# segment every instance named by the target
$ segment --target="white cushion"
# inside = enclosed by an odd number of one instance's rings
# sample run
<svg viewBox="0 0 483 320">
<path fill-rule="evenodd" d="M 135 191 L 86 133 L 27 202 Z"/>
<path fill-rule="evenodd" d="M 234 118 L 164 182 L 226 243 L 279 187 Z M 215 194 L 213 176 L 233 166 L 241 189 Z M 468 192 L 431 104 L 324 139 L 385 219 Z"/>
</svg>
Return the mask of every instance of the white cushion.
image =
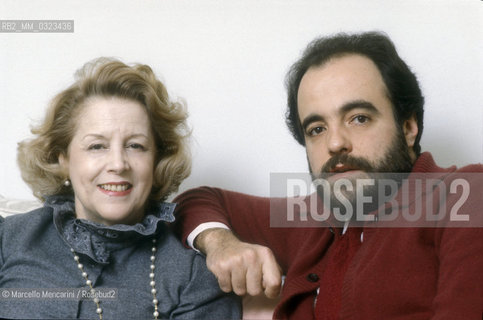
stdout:
<svg viewBox="0 0 483 320">
<path fill-rule="evenodd" d="M 14 214 L 25 213 L 42 206 L 41 201 L 30 200 L 12 199 L 6 198 L 0 194 L 0 216 L 6 217 L 6 216 Z"/>
</svg>

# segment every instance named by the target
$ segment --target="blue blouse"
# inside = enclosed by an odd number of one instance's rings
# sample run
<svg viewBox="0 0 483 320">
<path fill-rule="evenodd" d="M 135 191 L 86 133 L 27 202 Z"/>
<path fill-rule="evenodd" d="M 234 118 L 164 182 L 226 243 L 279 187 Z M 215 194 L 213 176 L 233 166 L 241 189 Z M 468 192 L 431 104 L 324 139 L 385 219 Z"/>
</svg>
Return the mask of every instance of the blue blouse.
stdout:
<svg viewBox="0 0 483 320">
<path fill-rule="evenodd" d="M 75 218 L 73 198 L 65 196 L 56 196 L 47 199 L 43 207 L 27 213 L 0 219 L 0 318 L 75 319 L 97 319 L 96 305 L 90 297 L 81 297 L 89 290 L 70 249 L 74 249 L 95 289 L 101 290 L 100 305 L 103 310 L 103 319 L 152 319 L 154 310 L 149 276 L 151 261 L 152 238 L 158 239 L 155 263 L 155 277 L 158 303 L 159 319 L 241 319 L 240 301 L 235 296 L 222 293 L 214 276 L 207 270 L 204 258 L 193 251 L 184 248 L 172 234 L 166 223 L 174 221 L 173 211 L 175 205 L 170 203 L 151 203 L 143 221 L 134 225 L 118 225 L 108 226 Z"/>
</svg>

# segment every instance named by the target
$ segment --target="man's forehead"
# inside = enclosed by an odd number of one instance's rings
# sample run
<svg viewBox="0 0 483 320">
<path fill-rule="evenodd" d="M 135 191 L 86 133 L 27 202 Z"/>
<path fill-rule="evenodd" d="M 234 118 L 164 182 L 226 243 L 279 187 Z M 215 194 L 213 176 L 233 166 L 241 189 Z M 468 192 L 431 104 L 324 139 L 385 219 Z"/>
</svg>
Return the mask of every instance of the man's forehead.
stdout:
<svg viewBox="0 0 483 320">
<path fill-rule="evenodd" d="M 373 61 L 364 56 L 356 54 L 350 54 L 333 58 L 321 65 L 310 67 L 304 75 L 299 86 L 298 97 L 299 114 L 304 113 L 301 109 L 317 107 L 319 110 L 323 106 L 329 108 L 335 106 L 341 107 L 352 101 L 357 101 L 361 100 L 370 102 L 376 106 L 385 99 L 385 103 L 390 102 L 388 96 L 388 92 L 381 74 Z"/>
<path fill-rule="evenodd" d="M 347 54 L 333 57 L 321 64 L 309 67 L 303 76 L 299 87 L 312 85 L 322 84 L 326 83 L 336 85 L 335 81 L 346 83 L 357 82 L 367 82 L 372 81 L 372 84 L 384 84 L 384 81 L 378 68 L 374 62 L 369 58 L 363 55 L 357 54 Z"/>
</svg>

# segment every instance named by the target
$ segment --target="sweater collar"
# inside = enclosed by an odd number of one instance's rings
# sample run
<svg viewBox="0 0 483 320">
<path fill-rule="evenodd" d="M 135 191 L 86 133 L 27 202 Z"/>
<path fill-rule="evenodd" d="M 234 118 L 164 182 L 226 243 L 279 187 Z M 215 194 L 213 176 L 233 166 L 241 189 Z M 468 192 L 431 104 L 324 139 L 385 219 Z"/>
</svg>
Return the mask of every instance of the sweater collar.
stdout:
<svg viewBox="0 0 483 320">
<path fill-rule="evenodd" d="M 417 159 L 414 164 L 412 169 L 412 173 L 446 173 L 451 172 L 456 170 L 456 166 L 452 166 L 448 168 L 442 168 L 437 165 L 434 160 L 432 154 L 428 152 L 423 152 Z"/>
<path fill-rule="evenodd" d="M 429 152 L 424 152 L 418 157 L 414 163 L 411 171 L 405 181 L 410 185 L 415 180 L 420 179 L 424 181 L 429 178 L 435 181 L 442 181 L 447 175 L 456 170 L 456 166 L 452 166 L 448 168 L 439 167 L 435 162 L 431 153 Z M 396 202 L 399 205 L 404 203 L 404 208 L 417 199 L 426 195 L 426 188 L 424 184 L 419 194 L 414 188 L 403 189 L 407 191 L 407 199 L 411 199 L 409 203 L 406 201 L 402 200 L 401 186 L 395 197 Z M 327 220 L 327 224 L 332 230 L 337 229 L 341 231 L 334 234 L 338 235 L 341 234 L 345 223 L 338 221 L 332 213 Z M 361 226 L 377 226 L 378 224 L 377 210 L 372 212 L 376 217 L 376 221 L 366 222 L 362 222 Z M 391 201 L 384 205 L 384 211 L 390 212 L 393 210 Z M 320 206 L 322 201 L 318 199 Z M 350 225 L 349 225 L 351 227 L 355 227 Z"/>
<path fill-rule="evenodd" d="M 448 168 L 444 168 L 437 166 L 430 152 L 424 152 L 416 160 L 410 173 L 401 186 L 399 186 L 399 189 L 393 200 L 396 204 L 397 212 L 408 208 L 416 201 L 432 194 L 441 182 L 442 183 L 447 176 L 456 170 L 456 166 L 452 166 Z M 378 209 L 383 211 L 389 214 L 395 209 L 392 201 L 386 203 L 383 207 Z M 372 213 L 376 216 L 376 221 L 372 222 L 364 223 L 365 226 L 378 226 L 378 214 L 377 210 Z M 404 225 L 407 221 L 398 219 L 394 222 L 394 226 L 401 226 L 397 223 Z M 420 184 L 419 189 L 415 188 L 416 183 L 419 179 Z"/>
<path fill-rule="evenodd" d="M 174 217 L 173 212 L 176 205 L 172 203 L 156 202 L 150 202 L 143 221 L 133 225 L 119 224 L 108 226 L 84 219 L 77 219 L 75 216 L 75 208 L 73 196 L 64 196 L 59 195 L 48 197 L 44 205 L 53 209 L 53 221 L 56 228 L 64 242 L 78 253 L 86 255 L 98 263 L 104 264 L 108 263 L 111 252 L 134 244 L 144 239 L 151 238 L 155 235 L 162 233 L 165 228 L 164 222 L 174 222 Z"/>
</svg>

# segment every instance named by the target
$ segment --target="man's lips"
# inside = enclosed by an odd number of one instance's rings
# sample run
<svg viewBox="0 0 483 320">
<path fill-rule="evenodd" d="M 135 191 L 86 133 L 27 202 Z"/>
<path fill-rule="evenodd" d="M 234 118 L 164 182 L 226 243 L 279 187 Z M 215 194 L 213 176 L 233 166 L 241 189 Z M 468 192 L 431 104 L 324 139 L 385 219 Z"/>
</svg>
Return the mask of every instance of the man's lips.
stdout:
<svg viewBox="0 0 483 320">
<path fill-rule="evenodd" d="M 363 170 L 357 167 L 344 165 L 339 163 L 328 171 L 327 173 L 322 175 L 323 177 L 324 175 L 326 179 L 333 179 L 348 178 L 356 174 L 364 172 L 363 171 Z"/>
<path fill-rule="evenodd" d="M 329 169 L 329 173 L 334 173 L 334 174 L 347 172 L 348 171 L 360 171 L 360 169 L 355 167 L 348 166 L 338 163 L 335 167 L 330 170 Z"/>
</svg>

